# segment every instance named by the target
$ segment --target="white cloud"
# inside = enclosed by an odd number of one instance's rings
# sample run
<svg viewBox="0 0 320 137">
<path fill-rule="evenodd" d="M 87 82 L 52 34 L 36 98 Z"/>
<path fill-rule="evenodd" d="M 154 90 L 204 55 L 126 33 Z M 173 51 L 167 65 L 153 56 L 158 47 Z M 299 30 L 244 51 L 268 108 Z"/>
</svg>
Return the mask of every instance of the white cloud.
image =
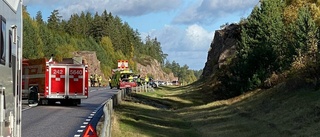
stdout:
<svg viewBox="0 0 320 137">
<path fill-rule="evenodd" d="M 174 10 L 175 9 L 182 4 L 182 0 L 110 0 L 109 5 L 107 5 L 108 9 L 110 9 L 110 11 L 118 15 L 129 16 L 138 16 L 148 14 L 153 12 L 166 11 Z"/>
<path fill-rule="evenodd" d="M 254 5 L 258 4 L 259 0 L 203 0 L 201 3 L 195 4 L 191 6 L 187 9 L 180 13 L 180 15 L 176 16 L 173 21 L 173 23 L 182 24 L 192 24 L 196 23 L 201 24 L 211 24 L 216 20 L 219 18 L 222 18 L 229 15 L 236 14 L 245 14 L 246 11 L 254 7 Z"/>
<path fill-rule="evenodd" d="M 185 30 L 184 30 L 178 27 L 179 26 L 170 25 L 166 25 L 163 29 L 159 30 L 153 30 L 148 33 L 150 34 L 143 34 L 141 38 L 145 38 L 146 35 L 150 35 L 152 37 L 157 37 L 163 47 L 162 48 L 166 50 L 179 50 L 183 51 L 190 50 L 196 51 L 201 50 L 207 50 L 213 37 L 214 32 L 209 32 L 200 26 L 196 24 L 188 26 Z"/>
<path fill-rule="evenodd" d="M 23 4 L 25 5 L 29 5 L 42 4 L 48 3 L 49 4 L 53 4 L 59 2 L 59 0 L 52 0 L 48 1 L 40 0 L 23 0 Z"/>
<path fill-rule="evenodd" d="M 150 0 L 72 0 L 74 1 L 66 0 L 52 0 L 48 1 L 42 0 L 25 0 L 24 3 L 26 5 L 42 5 L 46 7 L 50 7 L 50 5 L 54 5 L 56 7 L 53 9 L 58 9 L 60 14 L 63 15 L 63 18 L 67 18 L 71 16 L 71 14 L 79 13 L 83 11 L 86 12 L 90 12 L 94 13 L 97 12 L 101 13 L 105 10 L 113 14 L 121 16 L 139 16 L 148 14 L 152 13 L 161 12 L 165 11 L 166 12 L 174 10 L 184 2 L 181 0 L 154 0 L 156 1 Z"/>
<path fill-rule="evenodd" d="M 70 3 L 70 1 L 62 0 L 23 0 L 23 5 L 27 5 L 32 6 L 36 5 L 39 6 L 44 7 L 55 8 L 53 9 L 57 8 L 57 5 L 65 5 L 69 3 Z"/>
<path fill-rule="evenodd" d="M 202 50 L 207 49 L 207 48 L 210 44 L 211 39 L 213 39 L 213 32 L 208 32 L 200 26 L 195 24 L 190 26 L 186 29 L 186 38 L 190 40 L 191 41 L 190 45 L 193 47 L 190 49 L 195 50 Z M 209 42 L 209 45 L 204 45 L 207 44 L 208 44 Z"/>
<path fill-rule="evenodd" d="M 198 70 L 203 68 L 205 63 L 209 48 L 212 40 L 213 40 L 214 32 L 209 32 L 204 29 L 200 26 L 196 24 L 188 26 L 186 29 L 181 29 L 177 26 L 167 25 L 161 30 L 153 30 L 147 34 L 143 34 L 142 38 L 149 34 L 152 38 L 157 37 L 157 39 L 161 44 L 163 52 L 169 54 L 168 58 L 171 63 L 174 60 L 181 65 L 187 64 L 191 69 L 196 69 Z"/>
</svg>

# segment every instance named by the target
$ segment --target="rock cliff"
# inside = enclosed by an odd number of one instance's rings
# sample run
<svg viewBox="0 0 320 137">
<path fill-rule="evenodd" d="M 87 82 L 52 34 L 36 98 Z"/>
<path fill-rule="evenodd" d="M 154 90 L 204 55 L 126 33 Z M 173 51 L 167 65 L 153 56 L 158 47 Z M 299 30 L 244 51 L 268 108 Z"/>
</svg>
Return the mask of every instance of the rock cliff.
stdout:
<svg viewBox="0 0 320 137">
<path fill-rule="evenodd" d="M 235 54 L 238 39 L 240 38 L 240 26 L 237 24 L 231 24 L 220 30 L 215 31 L 214 39 L 213 40 L 211 44 L 209 52 L 208 51 L 207 61 L 203 70 L 202 77 L 203 78 L 209 77 L 213 75 L 217 70 L 227 63 L 227 59 L 233 55 Z"/>
<path fill-rule="evenodd" d="M 168 74 L 163 71 L 161 65 L 157 60 L 153 59 L 150 59 L 148 63 L 144 65 L 137 63 L 137 69 L 142 77 L 147 76 L 149 74 L 151 74 L 152 75 L 154 80 L 158 80 L 169 81 L 178 80 L 178 78 L 174 77 L 173 73 L 170 73 Z"/>
<path fill-rule="evenodd" d="M 100 69 L 100 62 L 97 58 L 96 53 L 95 51 L 78 51 L 73 53 L 74 57 L 78 57 L 80 56 L 85 61 L 83 62 L 89 66 L 88 68 L 90 76 L 92 74 L 96 74 L 101 75 L 103 79 L 102 81 L 107 81 L 106 77 L 104 75 Z"/>
<path fill-rule="evenodd" d="M 154 80 L 172 81 L 177 79 L 178 78 L 174 77 L 173 73 L 170 73 L 168 74 L 163 71 L 159 62 L 153 59 L 149 60 L 148 59 L 148 63 L 144 65 L 137 63 L 137 69 L 140 73 L 139 74 L 143 77 L 149 75 L 147 74 L 151 74 L 152 75 Z M 97 73 L 98 75 L 102 75 L 103 79 L 103 81 L 107 81 L 107 79 L 104 75 L 100 69 L 100 62 L 97 58 L 96 53 L 95 51 L 79 51 L 73 53 L 74 57 L 81 57 L 88 66 L 89 74 L 93 74 Z"/>
</svg>

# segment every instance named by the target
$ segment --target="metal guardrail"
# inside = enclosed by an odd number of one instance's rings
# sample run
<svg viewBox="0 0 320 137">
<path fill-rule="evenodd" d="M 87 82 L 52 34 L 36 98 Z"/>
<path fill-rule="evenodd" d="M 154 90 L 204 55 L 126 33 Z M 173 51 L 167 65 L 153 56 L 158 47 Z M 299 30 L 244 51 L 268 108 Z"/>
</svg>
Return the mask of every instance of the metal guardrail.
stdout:
<svg viewBox="0 0 320 137">
<path fill-rule="evenodd" d="M 99 137 L 111 137 L 111 133 L 112 115 L 114 106 L 116 106 L 121 103 L 122 100 L 126 97 L 127 93 L 127 91 L 123 90 L 121 90 L 118 92 L 111 98 L 107 100 L 103 108 L 104 115 L 103 118 L 104 118 L 101 131 L 99 135 Z"/>
<path fill-rule="evenodd" d="M 111 119 L 113 108 L 113 100 L 111 99 L 109 99 L 106 104 L 105 104 L 103 109 L 104 115 L 104 121 L 102 131 L 100 136 L 103 137 L 111 137 L 111 123 L 112 123 Z"/>
<path fill-rule="evenodd" d="M 113 108 L 121 103 L 121 101 L 125 99 L 130 93 L 131 92 L 153 92 L 154 90 L 151 86 L 147 85 L 143 85 L 141 86 L 132 88 L 132 90 L 127 89 L 123 89 L 118 92 L 111 98 L 107 100 L 103 108 L 104 115 L 103 118 L 104 118 L 103 123 L 103 127 L 100 132 L 99 137 L 111 137 L 111 128 L 112 120 Z"/>
<path fill-rule="evenodd" d="M 134 93 L 135 92 L 153 92 L 154 91 L 153 87 L 149 86 L 151 85 L 146 84 L 139 86 L 135 87 L 132 89 Z"/>
</svg>

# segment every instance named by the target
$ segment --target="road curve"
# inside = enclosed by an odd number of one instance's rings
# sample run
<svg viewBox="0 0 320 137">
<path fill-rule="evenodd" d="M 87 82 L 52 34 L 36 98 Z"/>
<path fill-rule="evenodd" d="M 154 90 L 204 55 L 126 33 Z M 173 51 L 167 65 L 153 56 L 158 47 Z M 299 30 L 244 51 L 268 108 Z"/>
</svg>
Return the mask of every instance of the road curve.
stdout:
<svg viewBox="0 0 320 137">
<path fill-rule="evenodd" d="M 77 134 L 77 131 L 83 123 L 88 117 L 91 113 L 91 112 L 95 110 L 103 103 L 108 99 L 112 97 L 116 90 L 111 90 L 105 87 L 101 88 L 93 88 L 95 87 L 89 89 L 89 99 L 83 99 L 81 105 L 75 106 L 65 106 L 57 104 L 55 105 L 39 106 L 30 108 L 26 107 L 23 109 L 22 116 L 22 136 L 25 137 L 74 137 L 75 134 Z"/>
</svg>

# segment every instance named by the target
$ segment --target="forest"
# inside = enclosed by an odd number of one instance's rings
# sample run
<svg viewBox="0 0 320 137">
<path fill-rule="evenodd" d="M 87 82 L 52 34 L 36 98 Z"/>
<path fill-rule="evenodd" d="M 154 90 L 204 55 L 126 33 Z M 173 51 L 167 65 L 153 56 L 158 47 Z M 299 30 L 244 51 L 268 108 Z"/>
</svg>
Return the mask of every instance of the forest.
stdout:
<svg viewBox="0 0 320 137">
<path fill-rule="evenodd" d="M 127 22 L 122 21 L 120 17 L 112 15 L 112 13 L 105 10 L 102 14 L 97 12 L 93 14 L 89 12 L 81 12 L 81 14 L 72 14 L 68 20 L 64 20 L 57 10 L 52 11 L 47 20 L 43 19 L 41 11 L 38 11 L 35 17 L 31 17 L 27 11 L 27 7 L 24 5 L 23 14 L 23 36 L 23 57 L 28 59 L 43 58 L 49 58 L 53 53 L 55 60 L 60 61 L 64 58 L 68 58 L 72 57 L 72 53 L 76 51 L 95 51 L 98 59 L 101 63 L 101 69 L 105 76 L 110 76 L 112 69 L 117 67 L 117 61 L 125 59 L 129 61 L 129 66 L 133 66 L 132 68 L 137 74 L 136 66 L 136 62 L 139 63 L 149 59 L 154 59 L 161 63 L 164 71 L 168 73 L 172 72 L 177 77 L 181 80 L 188 83 L 194 82 L 200 77 L 202 70 L 190 70 L 187 65 L 180 66 L 180 64 L 174 61 L 170 62 L 167 58 L 168 55 L 162 51 L 161 44 L 156 37 L 152 38 L 148 35 L 143 41 L 138 31 L 131 28 Z"/>
<path fill-rule="evenodd" d="M 258 88 L 269 88 L 287 79 L 303 79 L 299 82 L 303 86 L 309 86 L 319 90 L 320 84 L 320 74 L 319 72 L 320 62 L 319 58 L 320 34 L 319 28 L 320 24 L 320 2 L 316 0 L 262 0 L 260 4 L 254 7 L 250 15 L 239 22 L 241 28 L 241 32 L 238 41 L 237 52 L 229 61 L 227 66 L 214 76 L 220 81 L 218 85 L 219 93 L 221 98 L 227 98 L 236 96 L 248 91 L 254 90 Z M 297 86 L 292 84 L 292 87 Z"/>
</svg>

